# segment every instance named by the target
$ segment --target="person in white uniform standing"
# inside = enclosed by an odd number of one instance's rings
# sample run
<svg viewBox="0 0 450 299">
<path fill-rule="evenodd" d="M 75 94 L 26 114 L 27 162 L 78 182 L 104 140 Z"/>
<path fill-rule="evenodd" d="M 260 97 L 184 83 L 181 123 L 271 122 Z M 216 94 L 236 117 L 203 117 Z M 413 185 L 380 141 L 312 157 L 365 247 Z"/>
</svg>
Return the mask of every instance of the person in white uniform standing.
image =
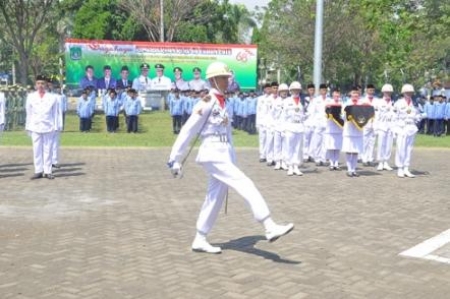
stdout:
<svg viewBox="0 0 450 299">
<path fill-rule="evenodd" d="M 26 124 L 25 128 L 29 133 L 31 137 L 33 145 L 33 152 L 35 173 L 31 179 L 36 179 L 43 178 L 54 179 L 52 172 L 52 150 L 55 131 L 62 127 L 62 120 L 59 102 L 55 95 L 46 91 L 47 83 L 47 79 L 43 76 L 36 77 L 36 91 L 28 94 L 26 102 Z"/>
<path fill-rule="evenodd" d="M 267 204 L 253 183 L 235 164 L 235 155 L 231 137 L 231 127 L 225 104 L 224 94 L 228 86 L 228 79 L 231 74 L 227 65 L 221 62 L 213 62 L 207 67 L 206 77 L 209 81 L 211 88 L 209 95 L 195 105 L 191 116 L 183 127 L 172 148 L 168 164 L 174 176 L 180 175 L 183 167 L 180 163 L 191 140 L 198 134 L 202 140 L 196 160 L 209 175 L 208 190 L 197 221 L 197 232 L 192 245 L 192 251 L 212 253 L 220 253 L 222 248 L 213 246 L 207 241 L 207 236 L 211 230 L 217 218 L 228 191 L 228 187 L 235 189 L 245 200 L 257 221 L 261 222 L 266 230 L 266 238 L 270 243 L 294 229 L 294 224 L 278 225 L 272 219 Z"/>
<path fill-rule="evenodd" d="M 327 88 L 326 84 L 321 84 L 319 90 L 319 95 L 310 104 L 308 108 L 308 114 L 311 119 L 311 123 L 313 128 L 312 137 L 311 135 L 309 154 L 313 159 L 317 166 L 324 166 L 326 158 L 326 152 L 324 142 L 324 135 L 326 124 L 325 104 L 327 100 Z"/>
<path fill-rule="evenodd" d="M 391 96 L 393 92 L 393 87 L 389 84 L 385 84 L 382 88 L 383 97 L 377 100 L 374 105 L 375 111 L 375 127 L 374 127 L 377 137 L 377 157 L 378 163 L 377 170 L 380 171 L 386 170 L 391 171 L 392 169 L 388 161 L 390 160 L 392 151 L 393 143 L 393 122 L 396 115 L 393 108 L 393 103 Z"/>
<path fill-rule="evenodd" d="M 364 166 L 373 166 L 374 159 L 374 155 L 375 141 L 376 140 L 374 127 L 375 125 L 375 119 L 372 119 L 364 126 L 363 131 L 363 151 L 361 155 L 361 159 Z M 375 96 L 375 86 L 372 84 L 368 84 L 366 88 L 366 94 L 363 100 L 364 104 L 373 106 L 376 101 L 378 100 Z"/>
<path fill-rule="evenodd" d="M 305 111 L 300 99 L 301 85 L 299 82 L 295 81 L 291 83 L 289 88 L 291 95 L 289 98 L 284 101 L 283 113 L 284 115 L 285 137 L 286 141 L 284 145 L 286 149 L 286 162 L 288 166 L 287 176 L 295 175 L 300 176 L 304 175 L 299 168 L 303 161 L 303 144 L 304 122 L 306 118 Z"/>
<path fill-rule="evenodd" d="M 394 110 L 396 114 L 394 132 L 397 136 L 396 147 L 396 153 L 395 162 L 398 169 L 397 176 L 401 178 L 408 177 L 412 178 L 416 176 L 409 171 L 412 150 L 416 134 L 418 130 L 416 123 L 419 122 L 422 117 L 413 104 L 412 97 L 414 93 L 414 87 L 410 84 L 403 84 L 401 91 L 404 97 L 395 102 L 394 106 Z"/>
<path fill-rule="evenodd" d="M 344 118 L 345 122 L 343 128 L 343 137 L 342 152 L 346 152 L 347 176 L 350 177 L 358 177 L 360 176 L 356 171 L 358 156 L 358 154 L 362 153 L 363 147 L 363 131 L 356 127 L 356 126 L 353 122 L 349 120 L 349 118 L 346 114 Z M 361 105 L 362 103 L 359 97 L 359 91 L 355 88 L 353 88 L 350 94 L 350 99 L 346 105 L 346 106 L 357 105 Z"/>
<path fill-rule="evenodd" d="M 271 94 L 269 95 L 267 100 L 268 110 L 265 121 L 266 125 L 266 143 L 265 147 L 266 157 L 266 166 L 275 166 L 274 159 L 274 142 L 275 124 L 273 115 L 273 110 L 275 107 L 276 102 L 279 98 L 278 93 L 278 86 L 279 86 L 277 82 L 272 82 L 271 87 Z"/>
<path fill-rule="evenodd" d="M 342 113 L 342 102 L 340 92 L 338 89 L 335 89 L 332 94 L 332 98 L 327 99 L 326 104 L 326 109 L 330 110 L 330 114 L 326 123 L 326 127 L 325 131 L 324 138 L 325 147 L 327 151 L 327 157 L 330 163 L 329 166 L 330 171 L 340 170 L 339 163 L 339 159 L 340 153 L 342 146 L 342 140 L 343 128 L 341 123 L 338 123 L 337 117 L 333 117 L 332 113 L 334 109 Z"/>
<path fill-rule="evenodd" d="M 279 95 L 272 105 L 272 110 L 271 110 L 273 122 L 274 137 L 273 150 L 273 154 L 275 165 L 274 170 L 287 169 L 284 161 L 286 149 L 284 145 L 284 129 L 283 106 L 289 91 L 289 87 L 284 83 L 278 87 L 278 91 Z"/>
<path fill-rule="evenodd" d="M 268 83 L 264 85 L 264 94 L 257 98 L 257 103 L 256 122 L 256 126 L 258 130 L 259 138 L 259 148 L 260 162 L 263 163 L 267 161 L 266 156 L 266 148 L 267 130 L 267 126 L 266 121 L 269 110 L 269 106 L 271 87 Z"/>
</svg>

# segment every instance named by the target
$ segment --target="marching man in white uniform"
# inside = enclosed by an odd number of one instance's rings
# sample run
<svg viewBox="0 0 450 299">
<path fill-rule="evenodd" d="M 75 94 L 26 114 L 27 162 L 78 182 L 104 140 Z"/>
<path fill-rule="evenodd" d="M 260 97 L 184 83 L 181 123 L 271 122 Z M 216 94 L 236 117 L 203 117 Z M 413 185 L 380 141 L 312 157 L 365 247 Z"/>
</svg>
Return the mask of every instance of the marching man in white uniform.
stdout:
<svg viewBox="0 0 450 299">
<path fill-rule="evenodd" d="M 311 117 L 308 117 L 309 113 L 308 112 L 309 106 L 312 105 L 315 95 L 315 85 L 313 84 L 308 84 L 307 89 L 308 96 L 305 97 L 304 106 L 304 110 L 307 117 L 304 123 L 305 130 L 304 133 L 303 152 L 303 156 L 304 160 L 307 160 L 308 162 L 312 160 L 312 156 L 310 153 L 312 134 L 314 129 L 313 126 Z"/>
<path fill-rule="evenodd" d="M 196 104 L 191 116 L 183 127 L 173 146 L 170 156 L 168 165 L 175 176 L 181 174 L 181 163 L 184 153 L 192 140 L 198 133 L 202 141 L 196 160 L 205 170 L 209 176 L 209 180 L 207 194 L 197 221 L 197 232 L 192 245 L 192 251 L 212 253 L 220 253 L 222 248 L 213 246 L 206 239 L 217 218 L 228 191 L 228 187 L 232 188 L 244 198 L 252 212 L 255 219 L 263 224 L 266 231 L 266 239 L 271 242 L 288 233 L 294 228 L 294 224 L 282 225 L 275 224 L 271 217 L 267 204 L 253 183 L 235 164 L 235 155 L 231 138 L 231 127 L 225 104 L 224 94 L 228 86 L 228 79 L 231 74 L 227 65 L 221 62 L 214 62 L 207 67 L 206 77 L 211 85 L 211 89 L 208 96 Z"/>
<path fill-rule="evenodd" d="M 55 131 L 62 127 L 62 120 L 60 108 L 57 97 L 53 94 L 46 91 L 47 80 L 42 76 L 38 76 L 36 80 L 36 91 L 28 94 L 26 102 L 26 131 L 28 131 L 32 139 L 35 173 L 31 179 L 38 179 L 44 177 L 50 179 L 54 179 L 52 172 L 52 150 Z"/>
<path fill-rule="evenodd" d="M 301 102 L 300 95 L 301 89 L 301 85 L 299 82 L 293 81 L 289 87 L 291 95 L 289 98 L 284 101 L 283 113 L 284 115 L 285 137 L 286 141 L 284 145 L 286 148 L 286 162 L 288 165 L 288 170 L 287 175 L 290 176 L 295 175 L 300 176 L 304 174 L 298 168 L 302 164 L 303 156 L 303 144 L 304 122 L 306 118 L 304 108 Z"/>
<path fill-rule="evenodd" d="M 266 141 L 265 150 L 266 154 L 267 166 L 274 166 L 274 143 L 275 123 L 274 119 L 273 114 L 274 105 L 278 99 L 278 83 L 274 81 L 271 85 L 271 94 L 269 95 L 267 100 L 268 110 L 265 121 L 266 125 Z"/>
<path fill-rule="evenodd" d="M 361 154 L 361 159 L 364 166 L 373 166 L 374 158 L 375 138 L 376 140 L 374 126 L 376 126 L 374 118 L 364 126 L 363 131 L 363 151 Z M 365 104 L 374 106 L 378 99 L 375 96 L 375 86 L 372 84 L 368 84 L 366 88 L 366 95 L 362 102 Z"/>
<path fill-rule="evenodd" d="M 391 97 L 393 91 L 393 87 L 389 84 L 385 84 L 382 88 L 383 97 L 379 99 L 374 103 L 375 113 L 375 129 L 377 137 L 377 155 L 378 165 L 377 170 L 380 171 L 384 170 L 391 171 L 392 169 L 388 162 L 391 156 L 393 144 L 393 122 L 396 115 L 393 108 L 393 103 Z"/>
<path fill-rule="evenodd" d="M 410 84 L 406 84 L 402 86 L 401 93 L 403 94 L 403 98 L 399 99 L 394 105 L 394 110 L 396 114 L 395 124 L 395 128 L 394 132 L 397 136 L 396 147 L 396 153 L 395 162 L 398 169 L 397 176 L 401 178 L 408 177 L 412 178 L 415 177 L 409 170 L 411 155 L 416 133 L 417 133 L 418 129 L 416 124 L 422 117 L 414 106 L 412 100 L 412 96 L 414 93 L 414 87 Z"/>
</svg>

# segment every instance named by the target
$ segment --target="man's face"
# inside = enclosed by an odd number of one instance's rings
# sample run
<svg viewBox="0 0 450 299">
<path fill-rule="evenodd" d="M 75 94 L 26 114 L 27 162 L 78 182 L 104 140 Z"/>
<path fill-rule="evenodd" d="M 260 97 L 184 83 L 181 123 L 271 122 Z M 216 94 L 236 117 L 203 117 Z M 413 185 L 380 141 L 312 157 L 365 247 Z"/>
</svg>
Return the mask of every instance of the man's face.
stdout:
<svg viewBox="0 0 450 299">
<path fill-rule="evenodd" d="M 319 91 L 320 95 L 325 96 L 327 93 L 327 89 L 325 88 L 321 88 Z"/>
<path fill-rule="evenodd" d="M 182 76 L 182 72 L 178 71 L 180 70 L 175 70 L 174 73 L 174 75 L 177 80 L 181 78 Z"/>
<path fill-rule="evenodd" d="M 215 81 L 217 85 L 218 88 L 222 91 L 223 91 L 227 90 L 229 83 L 229 77 L 227 76 L 217 76 L 219 77 L 215 77 Z M 214 83 L 214 80 L 211 82 Z"/>
<path fill-rule="evenodd" d="M 339 100 L 340 96 L 340 93 L 336 91 L 334 91 L 332 97 L 333 95 L 333 99 L 335 100 Z"/>
<path fill-rule="evenodd" d="M 352 91 L 350 95 L 352 101 L 357 101 L 359 100 L 359 96 L 360 96 L 358 91 Z"/>
<path fill-rule="evenodd" d="M 127 79 L 129 75 L 129 71 L 125 70 L 122 70 L 121 73 L 121 78 L 126 79 Z"/>
<path fill-rule="evenodd" d="M 371 96 L 373 96 L 375 93 L 375 89 L 373 88 L 367 88 L 367 94 Z"/>
<path fill-rule="evenodd" d="M 45 91 L 47 86 L 46 81 L 38 80 L 40 81 L 36 81 L 35 86 L 36 90 L 40 92 L 44 92 Z"/>
<path fill-rule="evenodd" d="M 109 69 L 105 69 L 104 72 L 104 76 L 107 77 L 111 77 L 111 70 Z"/>
<path fill-rule="evenodd" d="M 149 72 L 149 69 L 147 68 L 142 68 L 141 71 L 141 75 L 147 77 Z"/>
<path fill-rule="evenodd" d="M 272 86 L 271 89 L 271 93 L 273 94 L 277 94 L 278 92 L 278 86 Z"/>
<path fill-rule="evenodd" d="M 94 74 L 94 70 L 91 68 L 89 68 L 85 71 L 86 77 L 91 78 L 92 78 Z"/>
<path fill-rule="evenodd" d="M 412 92 L 405 92 L 404 95 L 406 98 L 412 98 L 412 97 L 414 93 Z"/>
<path fill-rule="evenodd" d="M 291 89 L 290 91 L 292 96 L 299 96 L 299 95 L 301 91 L 300 89 Z"/>
<path fill-rule="evenodd" d="M 287 97 L 288 91 L 284 90 L 279 92 L 280 97 L 284 99 L 285 98 Z"/>
<path fill-rule="evenodd" d="M 308 93 L 310 96 L 315 94 L 315 88 L 311 87 L 307 89 Z"/>
<path fill-rule="evenodd" d="M 194 78 L 197 79 L 199 79 L 201 75 L 202 74 L 198 71 L 194 71 L 193 75 L 194 73 Z"/>
<path fill-rule="evenodd" d="M 383 97 L 391 99 L 389 98 L 391 98 L 391 94 L 393 93 L 389 92 L 383 92 Z"/>
<path fill-rule="evenodd" d="M 160 68 L 158 68 L 157 70 L 156 68 L 156 73 L 157 77 L 162 77 L 164 73 L 164 69 Z"/>
</svg>

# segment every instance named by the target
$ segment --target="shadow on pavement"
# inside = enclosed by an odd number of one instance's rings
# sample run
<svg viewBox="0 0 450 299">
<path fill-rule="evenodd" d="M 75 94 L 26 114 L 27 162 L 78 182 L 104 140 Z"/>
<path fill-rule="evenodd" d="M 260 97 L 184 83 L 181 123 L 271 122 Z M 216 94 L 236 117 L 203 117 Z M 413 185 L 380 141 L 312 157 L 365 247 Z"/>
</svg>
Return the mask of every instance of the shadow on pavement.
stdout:
<svg viewBox="0 0 450 299">
<path fill-rule="evenodd" d="M 254 247 L 260 241 L 266 241 L 266 237 L 260 236 L 249 236 L 236 239 L 230 241 L 225 243 L 213 244 L 216 246 L 220 246 L 224 250 L 232 250 L 239 251 L 254 255 L 259 256 L 265 259 L 272 260 L 273 262 L 289 264 L 301 264 L 301 262 L 287 259 L 285 259 L 274 253 L 260 249 Z"/>
</svg>

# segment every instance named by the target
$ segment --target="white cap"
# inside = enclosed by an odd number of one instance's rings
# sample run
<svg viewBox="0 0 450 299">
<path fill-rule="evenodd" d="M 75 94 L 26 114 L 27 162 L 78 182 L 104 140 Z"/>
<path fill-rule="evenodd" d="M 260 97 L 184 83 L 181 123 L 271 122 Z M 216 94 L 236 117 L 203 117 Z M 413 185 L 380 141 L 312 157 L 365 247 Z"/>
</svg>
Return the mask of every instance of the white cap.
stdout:
<svg viewBox="0 0 450 299">
<path fill-rule="evenodd" d="M 414 87 L 410 84 L 404 84 L 402 87 L 401 91 L 402 95 L 404 93 L 410 92 L 414 93 Z"/>
<path fill-rule="evenodd" d="M 381 91 L 384 92 L 393 92 L 393 86 L 390 84 L 384 84 Z"/>
<path fill-rule="evenodd" d="M 288 84 L 283 83 L 281 84 L 280 84 L 278 88 L 278 92 L 283 91 L 288 91 L 289 89 L 287 85 Z"/>
<path fill-rule="evenodd" d="M 302 88 L 301 84 L 297 81 L 295 81 L 291 83 L 289 89 L 291 90 L 295 89 L 296 90 L 301 90 Z"/>
<path fill-rule="evenodd" d="M 208 67 L 206 71 L 206 78 L 209 79 L 215 77 L 223 76 L 227 76 L 227 77 L 231 76 L 231 72 L 227 65 L 225 63 L 221 62 L 212 62 Z"/>
</svg>

